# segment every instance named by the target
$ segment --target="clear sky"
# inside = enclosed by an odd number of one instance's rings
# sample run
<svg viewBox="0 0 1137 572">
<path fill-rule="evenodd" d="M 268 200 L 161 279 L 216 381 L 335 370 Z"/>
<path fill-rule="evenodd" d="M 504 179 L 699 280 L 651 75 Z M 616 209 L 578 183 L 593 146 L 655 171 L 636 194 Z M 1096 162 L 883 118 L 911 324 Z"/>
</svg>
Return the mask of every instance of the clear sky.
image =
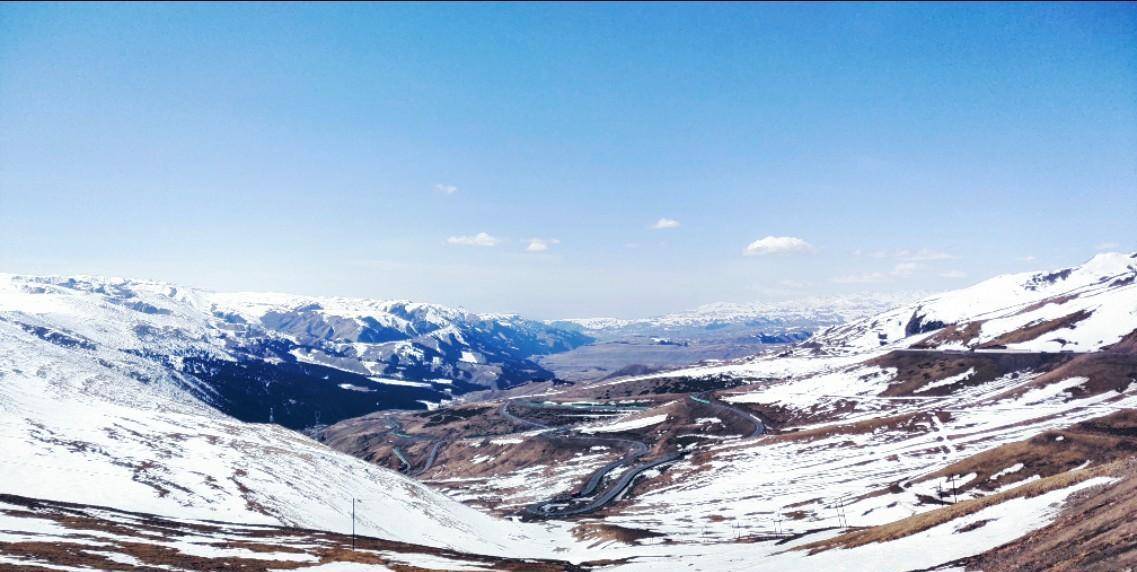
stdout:
<svg viewBox="0 0 1137 572">
<path fill-rule="evenodd" d="M 952 289 L 1000 273 L 1075 264 L 1101 250 L 1137 250 L 1137 8 L 1134 4 L 946 5 L 521 5 L 0 5 L 0 272 L 106 275 L 161 279 L 209 288 L 419 299 L 545 317 L 652 315 L 714 301 L 748 301 L 849 292 Z"/>
</svg>

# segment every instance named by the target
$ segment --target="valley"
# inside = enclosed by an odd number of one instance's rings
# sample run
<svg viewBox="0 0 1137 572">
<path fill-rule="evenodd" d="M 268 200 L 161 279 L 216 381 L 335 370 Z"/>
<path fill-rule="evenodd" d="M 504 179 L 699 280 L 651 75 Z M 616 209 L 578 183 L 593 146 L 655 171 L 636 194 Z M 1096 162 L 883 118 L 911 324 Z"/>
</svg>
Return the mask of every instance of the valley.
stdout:
<svg viewBox="0 0 1137 572">
<path fill-rule="evenodd" d="M 723 342 L 707 333 L 626 343 L 625 335 L 411 305 L 353 301 L 274 299 L 269 304 L 160 284 L 8 276 L 0 303 L 0 368 L 7 472 L 0 480 L 0 547 L 7 564 L 131 569 L 135 567 L 297 569 L 353 563 L 395 569 L 639 570 L 667 563 L 689 569 L 798 570 L 839 567 L 850 559 L 879 571 L 1040 565 L 1049 534 L 1106 550 L 1062 552 L 1063 565 L 1075 570 L 1135 560 L 1137 542 L 1128 528 L 1078 523 L 1137 514 L 1137 506 L 1120 493 L 1137 483 L 1137 352 L 1137 255 L 1110 254 L 1065 271 L 1005 276 L 800 335 L 801 322 L 755 334 L 758 344 L 737 346 L 741 355 L 683 362 L 636 350 L 635 344 L 706 349 Z M 592 355 L 617 354 L 622 344 L 634 348 L 621 358 L 579 368 Z M 368 317 L 360 308 L 381 308 L 395 318 Z M 1108 518 L 1094 499 L 1111 499 Z M 358 533 L 356 550 L 347 549 L 351 529 Z"/>
</svg>

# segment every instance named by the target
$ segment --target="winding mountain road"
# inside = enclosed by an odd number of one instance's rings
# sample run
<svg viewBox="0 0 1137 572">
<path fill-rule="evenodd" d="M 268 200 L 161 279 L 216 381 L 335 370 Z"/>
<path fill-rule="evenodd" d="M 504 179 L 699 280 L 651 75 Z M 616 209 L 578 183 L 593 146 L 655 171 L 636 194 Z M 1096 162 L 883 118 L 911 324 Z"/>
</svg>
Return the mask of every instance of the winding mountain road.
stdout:
<svg viewBox="0 0 1137 572">
<path fill-rule="evenodd" d="M 434 442 L 428 454 L 428 456 L 423 466 L 413 473 L 415 476 L 423 474 L 431 468 L 437 457 L 438 452 L 443 446 L 447 444 L 447 440 L 439 440 Z"/>
<path fill-rule="evenodd" d="M 726 412 L 730 414 L 743 419 L 754 426 L 753 430 L 743 438 L 753 438 L 766 434 L 766 427 L 763 421 L 747 411 L 710 397 L 707 393 L 697 395 L 688 395 L 690 399 L 717 411 Z"/>
<path fill-rule="evenodd" d="M 646 471 L 677 460 L 685 455 L 681 452 L 671 452 L 651 461 L 637 462 L 651 451 L 646 442 L 626 438 L 576 434 L 568 427 L 556 427 L 547 423 L 518 415 L 511 410 L 512 400 L 504 400 L 498 408 L 499 416 L 527 431 L 542 430 L 541 438 L 559 441 L 571 441 L 581 444 L 626 449 L 623 455 L 593 471 L 579 488 L 570 495 L 537 502 L 522 509 L 526 515 L 538 518 L 562 518 L 595 512 L 611 504 L 634 483 L 635 479 Z M 693 401 L 726 415 L 733 415 L 753 425 L 753 430 L 743 438 L 752 438 L 765 434 L 766 426 L 760 419 L 746 411 L 704 394 L 687 396 Z M 448 441 L 438 440 L 433 442 L 423 466 L 414 472 L 402 451 L 396 447 L 395 453 L 407 466 L 406 470 L 414 475 L 423 474 L 432 467 L 439 451 Z M 389 421 L 388 427 L 397 438 L 417 441 L 425 438 L 405 434 L 397 421 Z M 622 467 L 626 470 L 602 488 L 610 474 Z"/>
<path fill-rule="evenodd" d="M 508 420 L 519 425 L 535 428 L 546 429 L 551 428 L 551 426 L 547 424 L 523 418 L 514 414 L 509 410 L 510 400 L 505 400 L 499 408 L 499 413 Z"/>
<path fill-rule="evenodd" d="M 570 497 L 552 499 L 535 503 L 525 508 L 524 513 L 530 516 L 541 518 L 551 518 L 573 516 L 597 511 L 611 503 L 633 483 L 634 479 L 645 471 L 682 457 L 682 453 L 674 452 L 652 461 L 639 464 L 635 462 L 650 451 L 647 443 L 626 438 L 571 434 L 569 428 L 554 428 L 547 424 L 519 416 L 510 411 L 510 401 L 504 401 L 499 409 L 502 416 L 514 423 L 525 427 L 553 429 L 541 436 L 546 439 L 582 442 L 587 445 L 626 447 L 627 451 L 619 458 L 593 471 L 583 485 Z M 600 493 L 596 494 L 607 475 L 621 467 L 628 468 Z"/>
<path fill-rule="evenodd" d="M 629 467 L 606 489 L 601 493 L 576 506 L 572 506 L 572 502 L 586 499 L 579 494 L 569 499 L 543 501 L 526 507 L 525 511 L 528 515 L 544 518 L 566 517 L 594 512 L 601 509 L 614 501 L 633 483 L 634 479 L 644 472 L 655 467 L 678 460 L 684 454 L 679 452 L 672 452 L 659 459 Z M 624 462 L 622 460 L 616 463 L 610 464 L 601 469 L 604 473 L 597 472 L 592 476 L 601 478 L 607 473 Z"/>
<path fill-rule="evenodd" d="M 393 452 L 403 465 L 400 471 L 413 476 L 421 475 L 432 467 L 442 446 L 447 445 L 447 440 L 434 440 L 423 466 L 416 470 L 403 449 L 397 445 L 393 446 Z M 405 433 L 402 424 L 396 419 L 386 418 L 385 421 L 390 434 L 399 440 L 415 442 L 419 442 L 432 439 L 417 435 L 412 435 Z"/>
<path fill-rule="evenodd" d="M 620 438 L 588 437 L 629 446 L 629 451 L 623 457 L 605 465 L 592 473 L 587 481 L 570 499 L 554 499 L 533 504 L 524 510 L 527 514 L 544 518 L 565 517 L 595 512 L 613 502 L 644 472 L 658 466 L 678 460 L 684 455 L 680 452 L 671 452 L 658 459 L 643 463 L 633 463 L 648 452 L 646 443 Z M 740 418 L 753 426 L 752 430 L 742 438 L 754 438 L 766 434 L 766 424 L 754 415 L 742 409 L 716 399 L 706 393 L 697 395 L 689 395 L 690 399 L 713 410 Z M 621 466 L 629 467 L 599 495 L 593 496 L 607 475 Z M 503 411 L 513 420 L 518 420 L 523 423 L 535 423 L 509 413 L 507 406 Z M 577 436 L 562 435 L 557 438 L 585 439 Z"/>
</svg>

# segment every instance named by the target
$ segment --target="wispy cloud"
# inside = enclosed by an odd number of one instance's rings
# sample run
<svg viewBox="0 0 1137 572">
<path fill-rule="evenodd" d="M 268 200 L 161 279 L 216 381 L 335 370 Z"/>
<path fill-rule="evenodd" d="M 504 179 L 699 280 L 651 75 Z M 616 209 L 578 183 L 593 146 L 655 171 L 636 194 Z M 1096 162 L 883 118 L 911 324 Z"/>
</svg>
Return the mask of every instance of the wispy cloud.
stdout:
<svg viewBox="0 0 1137 572">
<path fill-rule="evenodd" d="M 959 279 L 967 277 L 967 273 L 959 270 L 949 270 L 939 274 L 940 277 L 951 279 Z"/>
<path fill-rule="evenodd" d="M 1021 260 L 1025 262 L 1031 262 L 1036 261 L 1037 257 L 1033 255 L 1022 256 Z"/>
<path fill-rule="evenodd" d="M 776 254 L 803 253 L 811 253 L 815 251 L 814 247 L 803 239 L 795 237 L 782 237 L 769 236 L 756 240 L 745 247 L 742 255 L 749 256 Z"/>
<path fill-rule="evenodd" d="M 453 245 L 468 246 L 491 247 L 499 244 L 501 240 L 484 232 L 480 232 L 472 236 L 467 235 L 461 236 L 452 236 L 447 239 L 447 243 Z"/>
<path fill-rule="evenodd" d="M 447 195 L 451 195 L 459 191 L 459 188 L 456 186 L 448 184 L 439 183 L 434 186 L 434 191 Z"/>
<path fill-rule="evenodd" d="M 525 250 L 527 252 L 543 252 L 548 251 L 551 246 L 561 242 L 557 239 L 552 239 L 532 238 L 527 241 L 528 245 Z"/>
<path fill-rule="evenodd" d="M 664 217 L 661 218 L 649 228 L 656 230 L 671 229 L 678 228 L 681 226 L 680 222 L 674 219 Z"/>
<path fill-rule="evenodd" d="M 1120 244 L 1116 242 L 1103 242 L 1096 245 L 1096 250 L 1114 250 L 1120 248 Z"/>
</svg>

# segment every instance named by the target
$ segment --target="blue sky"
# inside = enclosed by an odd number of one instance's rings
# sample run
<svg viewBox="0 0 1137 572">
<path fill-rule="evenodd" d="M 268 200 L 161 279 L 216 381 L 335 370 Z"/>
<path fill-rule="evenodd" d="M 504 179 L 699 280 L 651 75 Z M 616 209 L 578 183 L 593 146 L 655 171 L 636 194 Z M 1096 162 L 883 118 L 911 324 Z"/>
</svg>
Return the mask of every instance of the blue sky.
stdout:
<svg viewBox="0 0 1137 572">
<path fill-rule="evenodd" d="M 995 274 L 1074 264 L 1104 249 L 1137 250 L 1137 9 L 1133 4 L 953 5 L 166 5 L 0 5 L 0 272 L 105 274 L 168 280 L 210 288 L 420 299 L 542 317 L 651 315 L 715 301 L 748 301 L 855 292 L 953 289 Z"/>
</svg>

